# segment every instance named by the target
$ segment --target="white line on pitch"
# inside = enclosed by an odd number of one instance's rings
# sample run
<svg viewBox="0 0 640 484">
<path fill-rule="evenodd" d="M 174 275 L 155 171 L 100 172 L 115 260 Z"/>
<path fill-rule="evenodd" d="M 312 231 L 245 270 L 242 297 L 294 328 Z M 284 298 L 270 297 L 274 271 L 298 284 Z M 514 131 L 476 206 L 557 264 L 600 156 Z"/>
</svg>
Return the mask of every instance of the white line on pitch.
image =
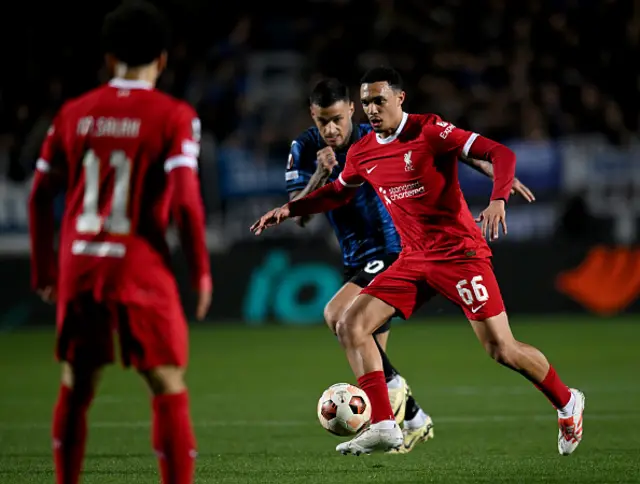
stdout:
<svg viewBox="0 0 640 484">
<path fill-rule="evenodd" d="M 448 424 L 468 424 L 514 422 L 525 420 L 542 421 L 555 421 L 555 416 L 552 411 L 547 414 L 527 415 L 499 415 L 449 416 L 434 416 L 435 424 L 441 423 Z M 303 420 L 271 420 L 267 419 L 254 421 L 248 420 L 209 420 L 193 422 L 196 428 L 219 427 L 301 427 L 319 425 L 315 419 Z M 138 420 L 136 421 L 98 421 L 89 423 L 91 428 L 145 428 L 150 426 L 149 421 Z M 49 422 L 0 422 L 0 429 L 8 430 L 13 429 L 47 429 L 51 426 Z M 634 413 L 632 414 L 586 414 L 586 420 L 607 421 L 636 420 L 640 419 L 640 414 Z"/>
<path fill-rule="evenodd" d="M 427 386 L 424 391 L 424 399 L 428 401 L 430 395 L 467 396 L 475 396 L 492 397 L 496 395 L 526 395 L 531 393 L 532 389 L 529 385 L 521 386 Z M 104 394 L 98 394 L 94 402 L 101 405 L 119 404 L 146 401 L 143 391 L 138 395 Z M 640 387 L 636 386 L 613 385 L 611 386 L 595 387 L 591 388 L 587 387 L 583 390 L 588 394 L 624 394 L 631 395 L 640 393 Z M 20 405 L 41 404 L 43 400 L 41 397 L 21 397 L 1 396 L 0 401 L 0 407 L 4 405 Z M 231 400 L 242 395 L 228 392 L 208 393 L 198 395 L 196 400 Z M 283 397 L 289 396 L 299 398 L 301 392 L 278 392 Z M 55 399 L 55 393 L 51 393 L 51 399 Z"/>
</svg>

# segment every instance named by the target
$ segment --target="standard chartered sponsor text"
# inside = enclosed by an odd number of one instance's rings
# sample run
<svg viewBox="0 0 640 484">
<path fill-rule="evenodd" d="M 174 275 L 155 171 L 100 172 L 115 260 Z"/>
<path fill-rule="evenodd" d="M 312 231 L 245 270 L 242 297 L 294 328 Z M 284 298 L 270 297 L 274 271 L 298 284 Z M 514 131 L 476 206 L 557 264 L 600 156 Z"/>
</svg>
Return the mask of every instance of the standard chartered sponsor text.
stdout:
<svg viewBox="0 0 640 484">
<path fill-rule="evenodd" d="M 418 195 L 424 192 L 425 190 L 424 186 L 419 182 L 412 183 L 389 188 L 389 198 L 392 200 L 397 200 Z"/>
</svg>

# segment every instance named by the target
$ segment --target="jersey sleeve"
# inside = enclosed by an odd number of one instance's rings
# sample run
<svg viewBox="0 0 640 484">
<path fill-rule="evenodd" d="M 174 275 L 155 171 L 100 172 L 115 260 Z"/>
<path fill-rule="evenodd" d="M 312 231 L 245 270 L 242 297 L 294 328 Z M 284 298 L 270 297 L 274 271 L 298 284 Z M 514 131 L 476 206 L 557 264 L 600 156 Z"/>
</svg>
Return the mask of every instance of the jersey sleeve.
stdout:
<svg viewBox="0 0 640 484">
<path fill-rule="evenodd" d="M 202 290 L 209 290 L 212 285 L 208 250 L 206 245 L 205 222 L 205 216 L 197 173 L 201 134 L 201 123 L 192 107 L 186 104 L 181 104 L 175 116 L 170 137 L 169 151 L 164 166 L 171 188 L 172 197 L 171 201 L 172 213 L 190 269 L 193 287 Z M 178 170 L 184 167 L 192 170 Z"/>
<path fill-rule="evenodd" d="M 60 169 L 60 165 L 64 159 L 63 152 L 63 147 L 61 131 L 61 120 L 62 114 L 57 114 L 48 130 L 40 150 L 40 154 L 35 166 L 36 170 L 42 173 L 50 173 L 55 169 Z"/>
<path fill-rule="evenodd" d="M 346 187 L 353 188 L 361 186 L 366 180 L 361 176 L 358 166 L 357 162 L 353 158 L 353 149 L 349 149 L 346 160 L 344 170 L 339 174 L 338 180 L 342 185 Z"/>
<path fill-rule="evenodd" d="M 292 142 L 287 162 L 285 174 L 286 188 L 288 193 L 303 190 L 309 182 L 315 170 L 315 159 L 308 155 L 307 144 L 304 136 L 300 136 L 299 138 Z"/>
<path fill-rule="evenodd" d="M 468 157 L 471 146 L 479 134 L 456 127 L 450 123 L 437 118 L 435 122 L 424 126 L 423 130 L 429 143 L 430 148 L 436 156 L 453 153 L 464 158 Z"/>
<path fill-rule="evenodd" d="M 57 261 L 54 242 L 55 232 L 54 202 L 57 195 L 63 188 L 64 180 L 64 173 L 63 169 L 64 157 L 61 128 L 62 124 L 61 120 L 62 116 L 59 112 L 49 128 L 41 148 L 39 157 L 36 163 L 36 171 L 28 201 L 31 269 L 31 281 L 33 289 L 42 289 L 56 283 L 57 277 Z"/>
<path fill-rule="evenodd" d="M 197 170 L 198 166 L 198 158 L 200 151 L 201 127 L 200 120 L 194 110 L 186 104 L 180 104 L 174 115 L 168 136 L 169 140 L 169 146 L 167 155 L 164 164 L 165 173 L 168 173 L 179 167 L 187 167 Z"/>
</svg>

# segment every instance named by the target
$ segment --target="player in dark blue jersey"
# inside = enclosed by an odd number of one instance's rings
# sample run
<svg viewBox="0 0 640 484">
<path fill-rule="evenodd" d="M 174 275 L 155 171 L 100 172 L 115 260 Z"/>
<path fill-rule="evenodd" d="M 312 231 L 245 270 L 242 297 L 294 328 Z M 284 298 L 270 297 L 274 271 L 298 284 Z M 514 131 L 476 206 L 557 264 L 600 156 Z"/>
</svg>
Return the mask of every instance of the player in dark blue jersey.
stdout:
<svg viewBox="0 0 640 484">
<path fill-rule="evenodd" d="M 354 105 L 350 98 L 348 88 L 337 79 L 326 79 L 318 83 L 310 95 L 310 112 L 315 125 L 304 132 L 292 143 L 285 174 L 287 189 L 291 199 L 300 198 L 329 182 L 334 181 L 343 169 L 349 147 L 372 130 L 370 124 L 355 124 L 352 120 Z M 344 276 L 345 284 L 325 307 L 325 318 L 329 327 L 334 328 L 337 322 L 362 289 L 394 262 L 401 250 L 399 237 L 385 207 L 370 185 L 364 184 L 350 202 L 342 207 L 327 213 L 327 217 L 336 234 L 343 254 Z M 397 451 L 406 454 L 419 442 L 428 440 L 433 434 L 433 421 L 416 402 L 406 381 L 393 366 L 386 355 L 386 348 L 391 321 L 387 322 L 375 332 L 374 337 L 381 354 L 392 407 L 398 423 L 404 423 L 404 446 Z M 461 160 L 487 176 L 491 177 L 493 173 L 491 163 L 480 160 Z M 533 194 L 516 179 L 512 189 L 529 201 L 533 201 Z M 307 223 L 308 218 L 297 218 L 296 222 L 303 227 Z"/>
<path fill-rule="evenodd" d="M 366 183 L 350 203 L 326 214 L 340 244 L 345 269 L 362 269 L 370 261 L 380 259 L 391 254 L 397 254 L 401 250 L 399 238 L 389 214 L 372 187 Z M 328 145 L 317 127 L 310 128 L 299 136 L 292 144 L 286 174 L 288 192 L 299 196 L 337 178 L 346 160 L 346 153 L 350 145 L 372 130 L 369 124 L 354 124 L 346 127 L 350 130 L 343 135 L 347 137 L 343 145 Z M 337 129 L 334 134 L 335 138 L 326 138 L 333 144 L 344 139 Z M 342 112 L 337 116 L 347 116 Z M 325 122 L 320 115 L 320 123 Z M 338 124 L 330 121 L 331 126 Z M 347 117 L 348 122 L 351 123 L 351 118 Z M 345 108 L 340 105 L 336 108 Z"/>
</svg>

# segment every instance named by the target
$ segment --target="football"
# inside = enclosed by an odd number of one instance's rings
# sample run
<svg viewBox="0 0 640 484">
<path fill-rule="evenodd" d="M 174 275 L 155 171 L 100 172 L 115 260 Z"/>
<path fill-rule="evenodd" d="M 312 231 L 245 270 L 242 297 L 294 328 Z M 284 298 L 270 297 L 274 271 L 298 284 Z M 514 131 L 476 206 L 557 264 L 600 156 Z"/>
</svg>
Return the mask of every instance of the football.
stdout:
<svg viewBox="0 0 640 484">
<path fill-rule="evenodd" d="M 318 418 L 321 424 L 326 430 L 335 435 L 342 436 L 347 436 L 355 434 L 363 428 L 369 423 L 371 415 L 371 404 L 365 392 L 356 386 L 346 383 L 338 383 L 331 386 L 324 391 L 318 402 L 317 411 Z"/>
</svg>

